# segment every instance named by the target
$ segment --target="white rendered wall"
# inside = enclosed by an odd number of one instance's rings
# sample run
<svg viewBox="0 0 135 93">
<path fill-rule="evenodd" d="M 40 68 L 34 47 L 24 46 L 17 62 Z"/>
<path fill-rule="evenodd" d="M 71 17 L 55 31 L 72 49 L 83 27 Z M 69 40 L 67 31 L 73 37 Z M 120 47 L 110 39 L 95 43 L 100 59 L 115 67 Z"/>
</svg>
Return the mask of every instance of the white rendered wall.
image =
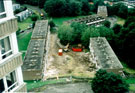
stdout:
<svg viewBox="0 0 135 93">
<path fill-rule="evenodd" d="M 11 41 L 10 39 L 11 43 L 11 45 L 13 52 L 13 54 L 17 54 L 18 52 L 18 45 L 17 41 L 16 32 L 15 32 L 11 34 L 10 37 Z"/>
<path fill-rule="evenodd" d="M 16 69 L 16 74 L 17 80 L 20 86 L 23 82 L 24 84 L 23 79 L 23 78 L 21 66 Z"/>
<path fill-rule="evenodd" d="M 12 2 L 11 0 L 4 0 L 5 12 L 6 10 L 7 17 L 14 17 L 13 11 Z"/>
</svg>

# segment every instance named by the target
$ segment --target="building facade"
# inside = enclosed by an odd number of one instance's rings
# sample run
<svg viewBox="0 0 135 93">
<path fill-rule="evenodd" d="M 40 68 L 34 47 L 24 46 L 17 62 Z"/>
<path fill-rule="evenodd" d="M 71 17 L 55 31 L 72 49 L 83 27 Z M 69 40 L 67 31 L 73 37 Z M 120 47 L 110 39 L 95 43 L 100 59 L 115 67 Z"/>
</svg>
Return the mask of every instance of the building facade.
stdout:
<svg viewBox="0 0 135 93">
<path fill-rule="evenodd" d="M 109 72 L 113 72 L 117 74 L 119 74 L 123 76 L 124 75 L 123 72 L 123 67 L 121 63 L 115 54 L 108 42 L 105 37 L 96 37 L 94 38 L 90 38 L 90 45 L 89 45 L 91 56 L 90 55 L 90 60 L 94 63 L 96 63 L 96 68 L 100 69 L 104 69 L 108 71 Z"/>
<path fill-rule="evenodd" d="M 19 53 L 18 48 L 16 36 L 16 32 L 18 28 L 17 25 L 17 20 L 14 15 L 13 13 L 12 2 L 11 0 L 0 0 L 0 93 L 11 92 L 26 92 L 26 85 L 23 81 L 22 71 L 21 66 L 23 64 L 22 59 L 21 53 Z"/>
<path fill-rule="evenodd" d="M 100 16 L 101 16 L 106 19 L 108 16 L 107 7 L 105 6 L 98 6 L 97 15 Z"/>
<path fill-rule="evenodd" d="M 48 20 L 39 20 L 41 21 L 37 21 L 34 28 L 31 38 L 30 42 L 28 46 L 26 55 L 24 59 L 24 60 L 23 64 L 24 63 L 22 67 L 24 80 L 43 80 L 45 73 L 48 61 L 49 44 L 50 40 L 50 27 L 48 23 Z"/>
</svg>

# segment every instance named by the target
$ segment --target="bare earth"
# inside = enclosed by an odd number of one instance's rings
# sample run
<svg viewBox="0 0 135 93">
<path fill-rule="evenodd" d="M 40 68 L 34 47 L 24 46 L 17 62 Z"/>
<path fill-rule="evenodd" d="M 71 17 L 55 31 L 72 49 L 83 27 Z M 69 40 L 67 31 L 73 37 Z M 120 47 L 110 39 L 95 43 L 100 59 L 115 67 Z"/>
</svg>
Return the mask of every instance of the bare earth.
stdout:
<svg viewBox="0 0 135 93">
<path fill-rule="evenodd" d="M 57 35 L 55 34 L 51 34 L 50 39 L 50 47 L 48 59 L 49 59 L 47 67 L 47 69 L 44 74 L 44 79 L 50 78 L 53 77 L 57 77 L 67 75 L 73 75 L 78 76 L 89 77 L 93 77 L 95 73 L 94 68 L 92 70 L 90 67 L 91 64 L 90 63 L 88 60 L 89 60 L 89 53 L 81 52 L 74 52 L 71 50 L 68 52 L 64 52 L 62 56 L 59 56 L 58 54 L 58 50 L 59 48 L 56 42 L 57 40 Z"/>
</svg>

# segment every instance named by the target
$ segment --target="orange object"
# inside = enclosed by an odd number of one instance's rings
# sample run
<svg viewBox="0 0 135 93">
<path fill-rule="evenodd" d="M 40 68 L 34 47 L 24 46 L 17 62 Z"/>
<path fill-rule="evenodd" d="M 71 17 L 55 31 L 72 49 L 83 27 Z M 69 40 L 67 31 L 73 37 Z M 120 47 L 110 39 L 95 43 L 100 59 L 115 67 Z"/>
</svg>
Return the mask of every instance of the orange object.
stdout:
<svg viewBox="0 0 135 93">
<path fill-rule="evenodd" d="M 82 48 L 73 48 L 71 49 L 75 52 L 82 52 Z"/>
<path fill-rule="evenodd" d="M 59 49 L 58 54 L 60 56 L 64 55 L 63 54 L 63 50 L 61 49 Z"/>
</svg>

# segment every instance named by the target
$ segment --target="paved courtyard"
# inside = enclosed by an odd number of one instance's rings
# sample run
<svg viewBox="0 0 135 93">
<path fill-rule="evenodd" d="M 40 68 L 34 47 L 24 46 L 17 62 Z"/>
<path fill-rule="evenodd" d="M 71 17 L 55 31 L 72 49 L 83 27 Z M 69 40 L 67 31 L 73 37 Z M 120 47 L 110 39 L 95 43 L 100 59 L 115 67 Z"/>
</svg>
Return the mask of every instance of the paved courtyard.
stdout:
<svg viewBox="0 0 135 93">
<path fill-rule="evenodd" d="M 50 85 L 46 87 L 45 91 L 42 92 L 46 93 L 93 93 L 91 89 L 91 88 L 90 84 L 86 83 L 73 83 L 69 84 L 64 84 Z"/>
</svg>

